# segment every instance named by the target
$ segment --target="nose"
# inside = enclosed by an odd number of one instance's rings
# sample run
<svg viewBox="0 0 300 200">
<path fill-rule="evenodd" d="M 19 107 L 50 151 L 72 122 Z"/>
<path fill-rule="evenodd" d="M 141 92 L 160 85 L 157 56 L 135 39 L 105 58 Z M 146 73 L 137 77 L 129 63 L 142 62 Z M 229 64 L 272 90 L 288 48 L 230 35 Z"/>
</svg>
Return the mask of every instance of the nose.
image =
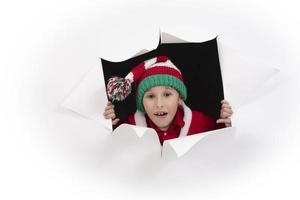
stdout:
<svg viewBox="0 0 300 200">
<path fill-rule="evenodd" d="M 159 108 L 163 107 L 163 98 L 161 97 L 157 97 L 156 100 L 156 106 Z"/>
</svg>

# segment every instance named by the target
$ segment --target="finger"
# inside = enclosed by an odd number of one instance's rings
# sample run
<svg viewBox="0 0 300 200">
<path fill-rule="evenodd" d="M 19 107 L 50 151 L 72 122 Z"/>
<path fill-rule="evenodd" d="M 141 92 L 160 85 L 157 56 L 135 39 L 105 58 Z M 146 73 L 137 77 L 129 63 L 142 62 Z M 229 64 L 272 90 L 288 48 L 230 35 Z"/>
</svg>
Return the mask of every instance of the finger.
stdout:
<svg viewBox="0 0 300 200">
<path fill-rule="evenodd" d="M 228 104 L 230 103 L 226 100 L 224 98 L 221 102 L 221 104 Z"/>
<path fill-rule="evenodd" d="M 112 102 L 108 101 L 106 105 L 106 106 L 110 106 L 113 105 Z"/>
<path fill-rule="evenodd" d="M 221 105 L 221 108 L 227 108 L 231 109 L 232 107 L 231 108 L 230 104 L 225 103 Z"/>
<path fill-rule="evenodd" d="M 114 113 L 114 109 L 108 109 L 110 110 L 105 110 L 103 113 L 104 116 L 108 115 L 112 113 Z"/>
<path fill-rule="evenodd" d="M 105 107 L 105 112 L 107 110 L 114 109 L 114 105 L 109 105 Z"/>
<path fill-rule="evenodd" d="M 222 108 L 220 112 L 220 113 L 224 113 L 223 112 L 230 114 L 231 116 L 233 113 L 232 109 L 228 108 Z"/>
<path fill-rule="evenodd" d="M 225 118 L 229 118 L 231 115 L 231 113 L 223 112 L 222 113 L 221 111 L 220 118 L 224 119 Z"/>
<path fill-rule="evenodd" d="M 115 113 L 111 113 L 111 114 L 106 115 L 105 118 L 108 119 L 115 119 L 116 117 Z"/>
<path fill-rule="evenodd" d="M 231 127 L 232 126 L 231 123 L 225 123 L 225 127 Z"/>
<path fill-rule="evenodd" d="M 115 114 L 113 113 L 108 113 L 110 114 L 104 113 L 104 118 L 107 119 L 114 119 L 115 118 Z"/>
<path fill-rule="evenodd" d="M 108 115 L 114 113 L 115 113 L 114 109 L 109 109 L 111 110 L 106 110 L 104 113 L 104 115 Z"/>
<path fill-rule="evenodd" d="M 111 119 L 111 116 L 109 115 L 104 115 L 104 118 L 107 119 Z"/>
<path fill-rule="evenodd" d="M 114 125 L 115 125 L 121 120 L 117 118 L 113 120 L 112 123 Z"/>
<path fill-rule="evenodd" d="M 227 119 L 219 119 L 215 122 L 218 123 L 229 123 L 227 124 L 231 123 L 231 119 L 229 118 L 225 118 Z"/>
</svg>

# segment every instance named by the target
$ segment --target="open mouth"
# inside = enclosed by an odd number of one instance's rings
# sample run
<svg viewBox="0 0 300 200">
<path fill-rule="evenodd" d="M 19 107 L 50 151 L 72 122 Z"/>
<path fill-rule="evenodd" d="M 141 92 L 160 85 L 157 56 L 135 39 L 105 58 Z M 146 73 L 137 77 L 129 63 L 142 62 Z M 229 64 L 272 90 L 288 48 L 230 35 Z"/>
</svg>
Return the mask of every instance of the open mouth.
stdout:
<svg viewBox="0 0 300 200">
<path fill-rule="evenodd" d="M 163 112 L 157 112 L 153 114 L 158 117 L 163 117 L 167 115 L 169 113 Z"/>
</svg>

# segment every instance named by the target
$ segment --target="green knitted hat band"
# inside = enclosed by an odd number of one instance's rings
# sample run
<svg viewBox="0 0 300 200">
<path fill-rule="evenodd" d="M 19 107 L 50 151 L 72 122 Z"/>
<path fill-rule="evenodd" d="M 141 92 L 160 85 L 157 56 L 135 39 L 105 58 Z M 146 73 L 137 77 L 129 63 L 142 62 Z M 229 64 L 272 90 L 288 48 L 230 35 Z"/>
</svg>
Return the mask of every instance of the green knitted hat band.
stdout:
<svg viewBox="0 0 300 200">
<path fill-rule="evenodd" d="M 187 96 L 187 90 L 183 82 L 174 76 L 164 74 L 160 74 L 158 75 L 153 75 L 146 78 L 140 82 L 137 90 L 136 101 L 137 105 L 137 109 L 142 112 L 145 112 L 144 107 L 142 102 L 143 100 L 144 93 L 151 88 L 157 86 L 169 86 L 175 89 L 179 93 L 180 97 L 184 100 L 186 100 Z"/>
</svg>

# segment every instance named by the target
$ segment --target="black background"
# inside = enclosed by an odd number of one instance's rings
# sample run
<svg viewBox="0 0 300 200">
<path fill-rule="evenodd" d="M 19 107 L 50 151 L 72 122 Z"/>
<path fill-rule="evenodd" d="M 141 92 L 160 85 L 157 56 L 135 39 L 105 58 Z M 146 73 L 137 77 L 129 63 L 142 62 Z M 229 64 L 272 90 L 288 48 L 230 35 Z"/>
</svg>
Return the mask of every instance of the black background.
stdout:
<svg viewBox="0 0 300 200">
<path fill-rule="evenodd" d="M 201 111 L 215 119 L 219 118 L 220 106 L 220 102 L 224 97 L 222 79 L 217 46 L 217 38 L 211 40 L 199 43 L 179 43 L 159 44 L 157 48 L 144 54 L 129 59 L 121 62 L 113 62 L 101 59 L 105 81 L 106 86 L 109 78 L 113 76 L 125 77 L 129 72 L 132 69 L 140 63 L 155 56 L 162 55 L 168 56 L 173 63 L 179 68 L 183 76 L 184 82 L 187 88 L 187 99 L 185 102 L 191 109 Z M 136 109 L 135 96 L 135 85 L 133 85 L 133 91 L 124 101 L 118 102 L 116 100 L 113 104 L 115 105 L 115 112 L 118 118 L 123 119 L 129 115 L 135 113 Z"/>
</svg>

